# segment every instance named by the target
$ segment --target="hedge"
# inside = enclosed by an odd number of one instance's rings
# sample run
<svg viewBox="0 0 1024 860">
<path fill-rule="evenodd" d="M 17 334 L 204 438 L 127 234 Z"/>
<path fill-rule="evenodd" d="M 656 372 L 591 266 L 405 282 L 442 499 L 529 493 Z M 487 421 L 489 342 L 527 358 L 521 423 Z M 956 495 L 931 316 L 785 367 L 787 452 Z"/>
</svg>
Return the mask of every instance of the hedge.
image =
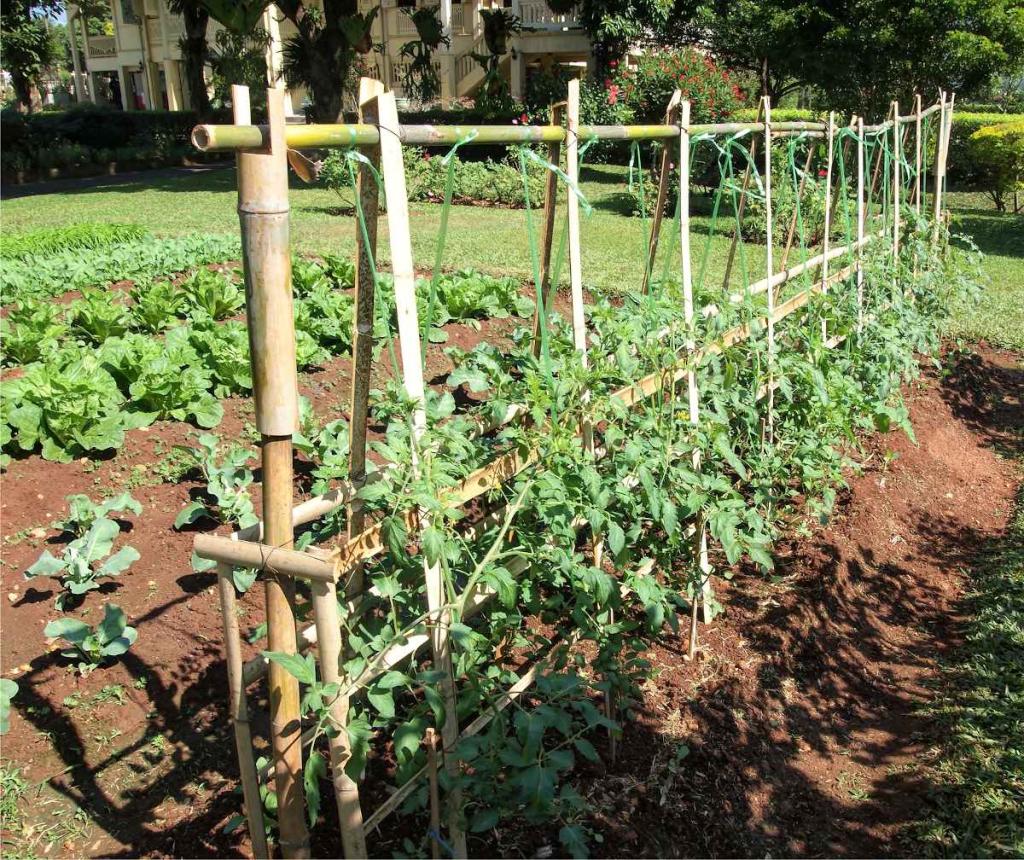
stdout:
<svg viewBox="0 0 1024 860">
<path fill-rule="evenodd" d="M 950 183 L 962 186 L 977 186 L 983 179 L 983 169 L 973 158 L 970 140 L 972 134 L 984 127 L 1024 121 L 1024 114 L 988 113 L 958 112 L 954 106 L 953 128 L 950 140 L 947 170 Z"/>
</svg>

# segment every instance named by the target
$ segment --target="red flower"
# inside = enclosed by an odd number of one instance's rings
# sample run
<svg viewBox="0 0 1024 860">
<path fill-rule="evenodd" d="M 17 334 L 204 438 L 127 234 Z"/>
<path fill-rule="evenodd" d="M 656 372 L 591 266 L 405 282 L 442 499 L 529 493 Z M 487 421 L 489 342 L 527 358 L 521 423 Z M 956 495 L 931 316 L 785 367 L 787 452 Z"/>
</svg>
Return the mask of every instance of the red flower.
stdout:
<svg viewBox="0 0 1024 860">
<path fill-rule="evenodd" d="M 608 102 L 610 105 L 614 105 L 618 102 L 619 89 L 618 85 L 612 84 L 608 89 Z"/>
<path fill-rule="evenodd" d="M 819 178 L 823 178 L 827 176 L 827 170 L 825 169 L 819 169 L 818 174 Z"/>
<path fill-rule="evenodd" d="M 618 61 L 614 60 L 611 60 L 609 64 L 610 68 L 616 68 L 618 65 Z"/>
<path fill-rule="evenodd" d="M 522 113 L 519 119 L 522 124 L 526 125 L 529 123 L 529 119 L 526 113 Z"/>
</svg>

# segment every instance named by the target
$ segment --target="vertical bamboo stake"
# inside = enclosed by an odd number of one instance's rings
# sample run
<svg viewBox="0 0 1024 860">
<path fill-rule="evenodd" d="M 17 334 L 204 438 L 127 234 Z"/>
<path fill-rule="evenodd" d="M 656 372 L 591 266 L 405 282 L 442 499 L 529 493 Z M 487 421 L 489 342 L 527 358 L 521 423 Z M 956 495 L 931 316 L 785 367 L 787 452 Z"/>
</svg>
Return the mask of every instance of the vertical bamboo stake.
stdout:
<svg viewBox="0 0 1024 860">
<path fill-rule="evenodd" d="M 756 138 L 752 138 L 749 149 L 749 159 L 745 166 L 739 199 L 736 205 L 736 221 L 741 224 L 745 209 L 746 197 L 751 175 L 751 163 L 755 161 L 757 144 Z M 731 279 L 731 275 L 738 245 L 741 240 L 739 228 L 736 228 L 731 242 L 722 283 L 723 290 L 727 290 Z M 761 106 L 760 103 L 754 121 L 758 123 L 761 119 Z M 793 223 L 795 226 L 795 209 Z"/>
<path fill-rule="evenodd" d="M 893 222 L 893 264 L 898 265 L 899 253 L 900 227 L 900 189 L 902 178 L 901 164 L 902 156 L 902 140 L 900 130 L 898 101 L 894 101 L 892 105 L 893 119 Z"/>
<path fill-rule="evenodd" d="M 662 152 L 660 165 L 659 182 L 655 209 L 648 246 L 646 264 L 641 287 L 641 294 L 646 294 L 649 288 L 649 284 L 655 265 L 660 236 L 661 226 L 668 194 L 669 176 L 671 169 L 671 149 L 667 141 Z M 673 92 L 665 112 L 665 125 L 670 124 L 675 121 L 682 92 L 678 89 Z"/>
<path fill-rule="evenodd" d="M 921 180 L 922 160 L 922 140 L 921 136 L 922 116 L 922 101 L 920 93 L 915 93 L 914 100 L 915 122 L 915 172 L 914 203 L 915 213 L 919 216 L 921 212 L 921 202 L 922 184 Z"/>
<path fill-rule="evenodd" d="M 948 101 L 948 105 L 945 117 L 945 133 L 943 139 L 942 166 L 942 179 L 940 187 L 940 211 L 946 193 L 948 165 L 948 153 L 951 137 L 955 97 L 955 93 L 951 93 Z"/>
<path fill-rule="evenodd" d="M 349 477 L 355 483 L 362 481 L 366 473 L 366 432 L 373 346 L 375 286 L 372 261 L 376 260 L 379 191 L 373 169 L 379 166 L 380 156 L 379 146 L 368 146 L 362 152 L 371 164 L 359 163 L 356 192 L 363 215 L 366 237 L 357 219 L 356 228 L 357 252 L 354 300 L 353 336 L 352 342 L 353 370 L 350 406 L 350 448 Z M 359 83 L 359 122 L 373 125 L 377 123 L 376 97 L 384 92 L 384 83 L 364 76 Z M 352 540 L 362 531 L 364 523 L 363 501 L 355 498 L 348 508 L 347 539 Z M 344 589 L 345 595 L 352 596 L 363 591 L 364 566 L 361 560 L 353 569 Z"/>
<path fill-rule="evenodd" d="M 427 768 L 431 834 L 430 833 L 431 853 L 433 860 L 440 860 L 440 798 L 439 793 L 436 744 L 436 732 L 432 727 L 428 727 L 425 732 L 425 743 L 427 751 Z"/>
<path fill-rule="evenodd" d="M 265 540 L 270 546 L 292 548 L 292 434 L 298 427 L 297 379 L 289 241 L 288 173 L 285 136 L 284 89 L 269 89 L 268 98 L 269 150 L 241 152 L 238 157 L 239 210 L 256 422 L 261 438 Z M 274 661 L 268 670 L 271 734 L 282 854 L 286 857 L 308 857 L 309 842 L 304 805 L 298 681 Z M 296 651 L 296 632 L 293 610 L 294 582 L 289 578 L 271 574 L 265 579 L 268 634 L 268 650 L 290 654 Z M 247 119 L 248 90 L 244 87 L 232 87 L 236 118 Z"/>
<path fill-rule="evenodd" d="M 829 268 L 829 258 L 832 203 L 832 184 L 834 137 L 834 112 L 828 112 L 828 126 L 826 139 L 827 153 L 824 217 L 823 256 L 821 268 L 821 290 L 824 295 L 827 291 Z M 824 317 L 821 321 L 822 342 L 827 341 L 827 321 Z"/>
<path fill-rule="evenodd" d="M 581 243 L 579 199 L 570 187 L 567 197 L 567 209 L 573 342 L 583 367 L 588 367 L 587 338 L 582 278 Z M 572 186 L 579 187 L 578 134 L 580 119 L 580 80 L 574 77 L 568 84 L 567 115 L 567 175 Z M 581 428 L 584 451 L 591 457 L 595 456 L 593 430 L 591 419 L 584 417 Z M 603 540 L 600 534 L 592 532 L 592 548 L 594 567 L 601 568 L 603 561 Z M 612 719 L 614 704 L 610 690 L 606 695 L 605 705 L 608 718 Z M 609 734 L 610 751 L 612 762 L 616 757 L 616 740 L 614 734 L 610 729 Z M 584 405 L 589 402 L 589 391 L 583 391 L 582 398 Z"/>
<path fill-rule="evenodd" d="M 765 201 L 766 233 L 766 276 L 769 280 L 774 273 L 773 258 L 773 241 L 771 163 L 771 108 L 769 95 L 762 98 L 765 128 L 764 165 L 764 176 L 763 181 Z M 767 304 L 768 385 L 767 400 L 767 437 L 770 444 L 774 441 L 773 423 L 774 395 L 773 377 L 775 352 L 774 319 L 775 302 L 773 289 L 769 288 L 766 292 Z"/>
<path fill-rule="evenodd" d="M 337 732 L 329 741 L 332 778 L 338 811 L 344 856 L 350 860 L 367 856 L 358 786 L 345 770 L 351 755 L 347 725 L 349 697 L 339 695 L 328 705 L 331 719 Z M 338 612 L 338 596 L 335 584 L 321 581 L 313 581 L 311 586 L 321 677 L 323 684 L 342 684 L 340 667 L 342 659 L 341 625 Z"/>
<path fill-rule="evenodd" d="M 680 107 L 679 172 L 681 276 L 684 306 L 684 322 L 687 328 L 686 347 L 691 356 L 695 353 L 696 345 L 693 335 L 694 317 L 694 303 L 693 299 L 689 193 L 690 187 L 691 144 L 689 131 L 691 104 L 689 100 L 683 100 Z M 710 601 L 712 595 L 705 523 L 701 521 L 696 533 L 698 566 L 701 572 L 701 602 L 705 623 L 711 622 Z M 691 366 L 687 373 L 688 419 L 693 426 L 699 424 L 699 396 L 696 379 L 696 369 Z M 695 656 L 697 645 L 696 609 L 697 596 L 695 591 L 693 598 L 693 606 L 688 654 L 691 659 Z M 695 450 L 692 459 L 694 470 L 699 469 L 701 464 L 700 450 Z"/>
<path fill-rule="evenodd" d="M 551 262 L 556 224 L 558 181 L 558 176 L 550 170 L 546 172 L 544 214 L 540 263 L 541 295 L 546 307 L 550 307 L 559 286 L 551 283 Z M 535 358 L 540 355 L 540 315 L 535 311 L 534 315 L 532 348 Z M 549 124 L 553 126 L 560 126 L 564 112 L 564 103 L 551 104 Z M 548 161 L 558 167 L 561 154 L 561 141 L 555 141 L 548 144 Z"/>
<path fill-rule="evenodd" d="M 944 170 L 943 157 L 946 122 L 946 95 L 944 91 L 940 91 L 940 102 L 939 121 L 937 127 L 936 151 L 935 155 L 936 163 L 933 182 L 933 241 L 937 241 L 941 209 L 941 190 L 942 177 Z"/>
<path fill-rule="evenodd" d="M 857 188 L 856 192 L 857 244 L 856 280 L 857 290 L 857 330 L 858 336 L 862 334 L 864 314 L 863 312 L 864 288 L 863 255 L 863 245 L 865 226 L 865 201 L 864 197 L 865 183 L 865 177 L 864 122 L 862 117 L 856 117 L 857 143 L 856 157 L 857 161 Z"/>
<path fill-rule="evenodd" d="M 398 115 L 394 93 L 389 92 L 377 98 L 381 134 L 380 147 L 386 199 L 396 306 L 404 381 L 406 393 L 417 405 L 413 413 L 412 452 L 414 471 L 421 468 L 419 445 L 426 431 L 425 396 L 408 207 Z M 458 767 L 455 753 L 458 737 L 457 697 L 452 668 L 449 631 L 452 613 L 445 606 L 444 581 L 439 563 L 431 564 L 424 557 L 424 569 L 428 606 L 432 616 L 431 634 L 434 668 L 441 672 L 440 691 L 445 710 L 445 720 L 442 730 L 444 768 L 454 785 L 458 782 Z M 466 836 L 461 824 L 461 790 L 456 786 L 449 792 L 448 828 L 455 858 L 466 857 Z M 430 518 L 422 510 L 419 517 L 421 532 L 430 527 Z"/>
<path fill-rule="evenodd" d="M 255 858 L 269 858 L 258 777 L 254 759 L 246 696 L 242 679 L 243 669 L 235 590 L 230 566 L 218 563 L 217 569 L 219 593 L 222 613 L 225 653 L 228 674 L 230 701 L 229 709 L 233 726 L 247 821 Z"/>
<path fill-rule="evenodd" d="M 789 255 L 794 242 L 797 223 L 797 208 L 794 206 L 787 232 L 786 240 L 779 266 L 780 271 L 785 270 L 787 265 Z M 811 145 L 808 149 L 807 155 L 796 193 L 796 199 L 801 201 L 807 176 L 811 168 L 815 147 Z"/>
</svg>

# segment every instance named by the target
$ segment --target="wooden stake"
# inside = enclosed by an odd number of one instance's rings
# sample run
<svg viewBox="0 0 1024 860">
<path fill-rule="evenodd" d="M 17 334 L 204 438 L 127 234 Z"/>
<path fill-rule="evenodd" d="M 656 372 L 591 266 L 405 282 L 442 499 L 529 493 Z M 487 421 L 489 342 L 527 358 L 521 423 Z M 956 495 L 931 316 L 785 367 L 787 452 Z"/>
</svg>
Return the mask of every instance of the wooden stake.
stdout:
<svg viewBox="0 0 1024 860">
<path fill-rule="evenodd" d="M 429 834 L 432 860 L 440 860 L 440 797 L 439 793 L 436 742 L 436 733 L 433 727 L 427 727 L 424 739 L 427 752 L 427 769 L 429 792 L 430 824 L 431 830 Z"/>
<path fill-rule="evenodd" d="M 921 212 L 921 203 L 922 183 L 921 179 L 922 161 L 922 139 L 921 135 L 922 121 L 922 101 L 920 93 L 916 93 L 914 97 L 915 131 L 915 172 L 914 201 L 915 213 L 919 216 Z"/>
<path fill-rule="evenodd" d="M 412 454 L 414 472 L 421 468 L 419 446 L 426 430 L 425 397 L 408 208 L 397 108 L 394 93 L 386 93 L 377 99 L 381 131 L 380 146 L 386 198 L 396 306 L 405 389 L 407 394 L 417 405 L 413 413 Z M 442 572 L 438 563 L 430 564 L 424 556 L 424 570 L 429 611 L 433 614 L 431 625 L 434 666 L 441 674 L 440 689 L 446 716 L 442 732 L 445 768 L 454 786 L 448 796 L 448 828 L 454 854 L 458 859 L 467 856 L 466 836 L 461 823 L 461 790 L 457 787 L 458 767 L 455 751 L 458 735 L 457 699 L 451 659 L 449 632 L 451 611 L 441 608 L 446 604 Z M 429 516 L 422 510 L 418 518 L 422 533 L 431 527 Z"/>
<path fill-rule="evenodd" d="M 797 210 L 795 205 L 790 220 L 786 240 L 779 266 L 780 270 L 785 270 L 787 265 L 789 255 L 794 243 L 796 227 L 797 227 Z M 806 178 L 810 171 L 814 153 L 816 146 L 809 146 L 805 161 L 804 168 L 799 181 L 796 194 L 797 200 L 801 200 L 806 181 Z"/>
<path fill-rule="evenodd" d="M 343 849 L 345 858 L 363 858 L 367 856 L 358 786 L 345 770 L 351 754 L 347 725 L 349 697 L 338 695 L 330 704 L 329 711 L 336 733 L 329 740 L 332 778 L 338 812 Z M 338 595 L 334 583 L 316 582 L 312 584 L 312 598 L 318 645 L 321 679 L 324 684 L 342 684 L 340 666 L 343 658 L 338 607 Z"/>
<path fill-rule="evenodd" d="M 546 171 L 544 214 L 540 262 L 541 294 L 546 308 L 551 308 L 558 285 L 551 283 L 551 263 L 556 225 L 558 182 L 559 178 L 553 171 Z M 532 348 L 535 358 L 540 355 L 541 342 L 540 337 L 540 315 L 535 311 L 534 315 Z M 549 117 L 550 125 L 560 127 L 564 113 L 564 103 L 551 104 Z M 548 161 L 558 167 L 561 155 L 561 140 L 556 140 L 548 144 Z"/>
<path fill-rule="evenodd" d="M 218 584 L 223 624 L 224 643 L 229 685 L 229 710 L 233 726 L 247 821 L 255 858 L 269 858 L 259 781 L 253 755 L 253 747 L 248 715 L 247 701 L 242 679 L 243 669 L 235 590 L 230 566 L 221 563 L 217 566 Z"/>
<path fill-rule="evenodd" d="M 756 158 L 757 139 L 752 137 L 749 150 L 750 159 L 745 165 L 739 200 L 736 205 L 736 221 L 741 224 L 745 208 L 746 197 L 751 175 L 751 164 Z M 738 226 L 734 232 L 727 259 L 722 285 L 723 290 L 727 290 L 731 278 L 731 274 L 738 246 L 741 238 Z M 763 105 L 759 103 L 756 119 L 759 123 L 762 118 L 762 111 Z"/>
<path fill-rule="evenodd" d="M 901 165 L 902 145 L 899 120 L 898 102 L 892 102 L 893 122 L 893 151 L 894 155 L 893 162 L 893 261 L 894 265 L 898 264 L 899 256 L 900 224 L 900 189 L 902 177 Z"/>
<path fill-rule="evenodd" d="M 641 286 L 641 294 L 647 294 L 655 265 L 665 207 L 667 202 L 669 179 L 671 168 L 671 145 L 666 139 L 661 156 L 658 188 L 648 247 L 647 258 Z M 675 89 L 665 110 L 665 125 L 672 125 L 676 120 L 682 91 Z"/>
<path fill-rule="evenodd" d="M 353 363 L 350 408 L 350 446 L 349 477 L 352 482 L 364 481 L 366 476 L 366 432 L 373 346 L 375 286 L 372 261 L 376 261 L 379 190 L 374 172 L 380 161 L 380 145 L 368 145 L 361 151 L 371 164 L 359 163 L 356 192 L 365 225 L 365 238 L 357 217 L 356 230 L 357 250 L 352 347 Z M 384 92 L 383 82 L 363 76 L 359 83 L 359 122 L 373 125 L 377 123 L 376 97 Z M 363 502 L 354 498 L 348 508 L 347 536 L 350 541 L 362 531 L 364 522 Z M 363 566 L 359 565 L 353 570 L 345 588 L 345 595 L 350 596 L 363 591 Z"/>
<path fill-rule="evenodd" d="M 834 113 L 830 111 L 828 117 L 828 126 L 826 142 L 827 149 L 826 180 L 824 212 L 823 258 L 821 270 L 822 293 L 827 292 L 832 205 L 832 183 L 834 136 Z M 827 320 L 823 317 L 821 322 L 822 342 L 827 341 Z"/>
<path fill-rule="evenodd" d="M 765 200 L 766 234 L 766 277 L 770 279 L 774 273 L 773 254 L 773 241 L 771 163 L 771 112 L 770 97 L 766 96 L 762 100 L 765 130 L 764 135 L 765 144 L 764 151 L 764 176 L 763 180 Z M 773 379 L 775 346 L 774 327 L 774 290 L 768 289 L 766 294 L 767 298 L 767 337 L 768 353 L 767 357 L 769 385 Z M 773 421 L 774 399 L 773 391 L 770 391 L 767 400 L 767 412 L 766 416 L 767 436 L 769 443 L 773 442 Z"/>
<path fill-rule="evenodd" d="M 283 89 L 267 90 L 270 144 L 267 150 L 241 152 L 238 157 L 239 211 L 257 430 L 261 433 L 263 484 L 263 509 L 267 544 L 289 550 L 292 545 L 292 433 L 298 429 L 297 385 L 289 239 L 288 175 Z M 270 717 L 281 850 L 285 857 L 309 857 L 309 840 L 305 820 L 300 737 L 298 681 L 275 662 L 269 670 Z M 296 633 L 292 605 L 294 590 L 293 580 L 271 574 L 265 580 L 269 651 L 296 653 Z M 232 87 L 237 119 L 247 119 L 248 92 L 246 87 Z"/>
<path fill-rule="evenodd" d="M 859 337 L 863 330 L 864 314 L 863 308 L 864 294 L 863 245 L 865 226 L 865 201 L 864 197 L 865 183 L 865 175 L 864 122 L 862 117 L 857 117 L 856 121 L 857 131 L 857 148 L 856 152 L 857 166 L 856 208 L 857 230 L 856 284 L 857 288 L 857 332 Z"/>
<path fill-rule="evenodd" d="M 688 418 L 692 425 L 699 424 L 699 395 L 697 386 L 695 365 L 698 360 L 694 338 L 694 303 L 693 299 L 689 193 L 690 189 L 691 155 L 691 143 L 688 128 L 690 120 L 691 104 L 689 100 L 683 100 L 680 109 L 679 170 L 681 276 L 684 305 L 684 322 L 687 329 L 686 346 L 690 364 L 687 374 Z M 712 619 L 710 604 L 713 594 L 710 579 L 711 570 L 708 558 L 706 527 L 702 521 L 696 531 L 695 560 L 702 575 L 701 586 L 701 601 L 705 623 L 710 623 Z M 694 469 L 699 470 L 701 463 L 700 451 L 695 449 L 692 460 Z M 696 648 L 696 628 L 691 631 L 690 649 Z M 696 588 L 693 598 L 696 602 Z"/>
</svg>

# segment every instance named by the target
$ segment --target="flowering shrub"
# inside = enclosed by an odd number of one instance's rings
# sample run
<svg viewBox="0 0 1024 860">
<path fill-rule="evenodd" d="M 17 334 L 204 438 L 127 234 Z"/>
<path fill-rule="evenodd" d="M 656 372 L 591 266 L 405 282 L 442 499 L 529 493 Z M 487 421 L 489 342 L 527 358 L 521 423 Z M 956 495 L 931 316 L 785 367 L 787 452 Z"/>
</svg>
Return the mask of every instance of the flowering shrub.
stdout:
<svg viewBox="0 0 1024 860">
<path fill-rule="evenodd" d="M 617 74 L 605 82 L 606 96 L 611 105 L 626 104 L 632 112 L 635 123 L 662 122 L 669 98 L 677 87 L 691 103 L 691 120 L 695 122 L 716 121 L 741 107 L 742 93 L 728 71 L 718 67 L 710 57 L 691 47 L 677 49 L 662 49 L 645 53 L 639 57 L 635 66 L 612 68 Z"/>
</svg>

